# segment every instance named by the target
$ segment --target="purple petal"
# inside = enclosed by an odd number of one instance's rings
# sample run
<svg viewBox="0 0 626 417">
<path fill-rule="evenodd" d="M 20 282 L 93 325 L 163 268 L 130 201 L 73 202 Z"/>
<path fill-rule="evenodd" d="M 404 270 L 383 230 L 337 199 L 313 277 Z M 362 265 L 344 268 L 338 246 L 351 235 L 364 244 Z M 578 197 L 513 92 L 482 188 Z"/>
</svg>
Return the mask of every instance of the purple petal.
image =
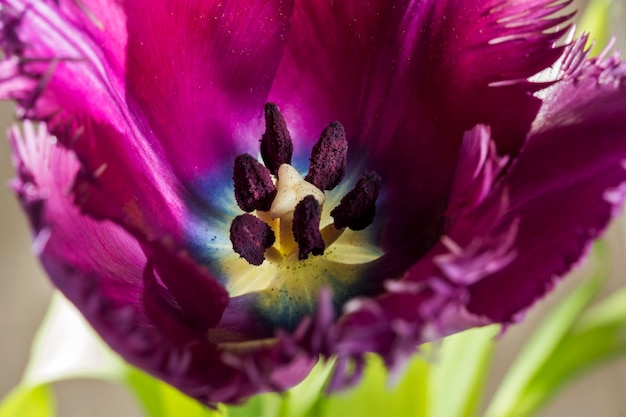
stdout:
<svg viewBox="0 0 626 417">
<path fill-rule="evenodd" d="M 141 299 L 143 287 L 143 270 L 147 261 L 143 251 L 135 239 L 118 226 L 109 222 L 98 222 L 80 214 L 67 193 L 79 164 L 73 155 L 54 143 L 42 124 L 36 132 L 32 124 L 26 122 L 23 136 L 15 126 L 9 133 L 18 178 L 14 180 L 13 187 L 30 219 L 35 237 L 34 248 L 55 284 L 83 313 L 99 332 L 125 356 L 135 347 L 148 345 L 150 341 L 141 334 L 132 336 L 126 332 L 131 323 L 131 318 L 142 314 Z M 102 308 L 117 312 L 109 317 L 110 325 L 103 325 Z"/>
<path fill-rule="evenodd" d="M 477 314 L 487 315 L 493 320 L 501 322 L 511 321 L 517 313 L 523 311 L 550 289 L 556 279 L 570 270 L 587 250 L 590 244 L 603 230 L 611 218 L 617 214 L 626 194 L 626 66 L 615 56 L 607 59 L 592 61 L 566 82 L 559 83 L 546 92 L 546 100 L 530 133 L 527 146 L 523 149 L 518 160 L 502 183 L 503 190 L 508 193 L 510 207 L 503 221 L 519 218 L 519 232 L 514 244 L 518 255 L 507 268 L 478 282 L 471 287 L 470 310 Z"/>
<path fill-rule="evenodd" d="M 412 266 L 399 281 L 384 282 L 385 293 L 377 298 L 352 300 L 345 308 L 347 314 L 337 323 L 336 338 L 328 349 L 341 357 L 357 357 L 371 351 L 378 352 L 392 370 L 398 370 L 420 343 L 471 327 L 490 323 L 486 319 L 468 312 L 466 306 L 469 299 L 468 286 L 490 274 L 501 270 L 510 264 L 515 255 L 512 240 L 517 233 L 516 224 L 499 225 L 503 209 L 501 202 L 490 198 L 505 161 L 497 156 L 488 127 L 478 126 L 464 134 L 447 213 L 446 234 L 426 256 Z M 384 260 L 373 267 L 371 273 L 375 276 L 390 275 Z M 337 375 L 338 387 L 350 382 L 345 376 Z M 396 254 L 385 258 L 395 258 Z"/>
<path fill-rule="evenodd" d="M 524 80 L 552 64 L 563 51 L 552 46 L 565 30 L 549 30 L 568 21 L 569 16 L 548 18 L 568 5 L 550 0 L 534 0 L 521 3 L 505 1 L 434 0 L 419 2 L 352 1 L 330 2 L 320 0 L 296 3 L 289 43 L 269 97 L 283 109 L 288 120 L 298 120 L 293 129 L 294 141 L 311 145 L 328 121 L 338 120 L 344 124 L 352 149 L 369 159 L 366 168 L 375 170 L 383 178 L 388 204 L 386 215 L 390 220 L 382 240 L 387 252 L 411 241 L 416 259 L 433 245 L 442 227 L 441 222 L 463 132 L 481 123 L 490 125 L 500 152 L 514 154 L 518 152 L 539 106 L 539 101 L 530 94 L 540 87 Z"/>
<path fill-rule="evenodd" d="M 9 92 L 3 98 L 18 96 L 18 110 L 25 119 L 47 120 L 49 129 L 59 142 L 76 154 L 81 164 L 73 188 L 77 202 L 83 211 L 101 219 L 112 219 L 137 234 L 152 240 L 156 229 L 162 235 L 168 234 L 175 238 L 180 232 L 178 226 L 182 211 L 174 188 L 178 186 L 170 168 L 154 153 L 154 138 L 150 132 L 142 131 L 134 122 L 135 116 L 129 109 L 125 101 L 124 72 L 124 50 L 125 28 L 119 24 L 124 20 L 122 11 L 115 5 L 96 7 L 95 11 L 108 11 L 98 18 L 101 25 L 108 25 L 106 30 L 100 29 L 72 3 L 62 2 L 8 0 L 2 3 L 3 43 L 23 42 L 25 46 L 3 45 L 6 52 L 16 54 L 5 58 L 4 65 L 17 61 L 16 72 L 0 81 L 0 90 L 5 91 L 19 79 L 25 87 L 23 91 Z"/>
<path fill-rule="evenodd" d="M 182 194 L 189 190 L 180 181 L 209 177 L 212 169 L 223 171 L 222 158 L 239 147 L 257 143 L 261 130 L 247 130 L 250 125 L 258 127 L 263 104 L 281 55 L 291 6 L 279 1 L 243 5 L 212 2 L 162 2 L 151 4 L 149 14 L 136 1 L 121 5 L 93 1 L 72 3 L 49 1 L 7 0 L 3 3 L 3 48 L 12 55 L 3 64 L 7 74 L 0 79 L 0 92 L 7 91 L 5 98 L 19 98 L 20 110 L 26 118 L 48 121 L 48 127 L 61 143 L 76 152 L 83 166 L 78 176 L 74 190 L 83 210 L 98 218 L 112 219 L 148 240 L 153 239 L 156 229 L 180 242 L 184 208 L 180 200 L 193 198 Z"/>
<path fill-rule="evenodd" d="M 626 194 L 626 66 L 615 56 L 608 59 L 591 61 L 571 68 L 567 79 L 542 92 L 545 101 L 520 156 L 502 177 L 505 160 L 497 156 L 487 128 L 479 126 L 466 133 L 460 152 L 446 216 L 445 234 L 437 244 L 398 281 L 390 281 L 385 284 L 387 293 L 375 299 L 354 301 L 346 307 L 346 314 L 337 325 L 333 352 L 341 356 L 357 356 L 369 351 L 379 352 L 390 366 L 395 367 L 402 362 L 411 346 L 469 328 L 495 322 L 511 323 L 552 287 L 556 278 L 564 275 L 579 261 L 592 241 L 618 212 Z M 584 53 L 580 48 L 572 48 L 564 63 L 579 62 Z"/>
<path fill-rule="evenodd" d="M 356 308 L 348 315 L 366 328 L 376 325 L 386 334 L 372 337 L 371 343 L 383 343 L 382 355 L 391 363 L 403 357 L 390 347 L 408 336 L 396 332 L 400 328 L 409 329 L 409 339 L 416 343 L 488 323 L 509 323 L 514 321 L 579 261 L 591 243 L 618 212 L 626 193 L 626 66 L 615 56 L 605 60 L 587 62 L 563 81 L 544 92 L 545 102 L 529 135 L 528 142 L 508 172 L 501 178 L 504 160 L 497 158 L 489 141 L 489 130 L 480 126 L 465 134 L 448 208 L 445 234 L 427 255 L 412 267 L 400 281 L 385 283 L 389 293 L 381 297 L 372 306 Z M 574 48 L 572 54 L 584 54 L 580 49 Z M 374 307 L 380 312 L 374 316 L 370 313 Z M 577 56 L 567 56 L 566 60 L 577 60 Z"/>
<path fill-rule="evenodd" d="M 146 127 L 154 132 L 176 173 L 186 179 L 194 179 L 200 175 L 209 175 L 211 170 L 223 170 L 222 161 L 232 161 L 237 154 L 255 149 L 262 133 L 262 121 L 263 107 L 286 41 L 293 2 L 280 0 L 260 1 L 241 0 L 226 2 L 211 0 L 190 0 L 192 1 L 126 2 L 125 9 L 128 33 L 126 78 L 128 101 L 139 106 L 135 110 L 145 117 Z"/>
<path fill-rule="evenodd" d="M 207 339 L 207 328 L 218 323 L 225 301 L 223 289 L 206 273 L 182 254 L 175 254 L 164 247 L 153 245 L 148 248 L 148 257 L 136 239 L 114 223 L 94 220 L 80 213 L 67 193 L 79 164 L 72 154 L 55 143 L 42 124 L 37 131 L 27 121 L 23 136 L 16 127 L 10 133 L 14 163 L 19 176 L 12 184 L 32 223 L 35 235 L 35 249 L 55 285 L 74 303 L 107 343 L 127 360 L 205 403 L 236 402 L 249 395 L 270 390 L 285 390 L 303 379 L 317 361 L 289 337 L 265 333 L 265 340 L 241 350 L 220 347 Z"/>
</svg>

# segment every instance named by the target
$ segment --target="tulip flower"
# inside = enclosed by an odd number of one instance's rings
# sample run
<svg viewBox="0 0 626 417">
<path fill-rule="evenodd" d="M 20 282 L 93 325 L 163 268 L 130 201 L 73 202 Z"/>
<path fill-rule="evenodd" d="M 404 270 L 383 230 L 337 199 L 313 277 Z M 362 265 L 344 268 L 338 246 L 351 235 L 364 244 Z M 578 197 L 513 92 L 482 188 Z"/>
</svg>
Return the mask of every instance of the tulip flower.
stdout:
<svg viewBox="0 0 626 417">
<path fill-rule="evenodd" d="M 320 358 L 337 358 L 329 390 L 345 387 L 358 380 L 367 353 L 378 353 L 395 373 L 422 343 L 480 325 L 514 323 L 581 259 L 623 203 L 626 186 L 626 67 L 615 53 L 589 59 L 584 38 L 568 39 L 572 15 L 568 1 L 542 0 L 264 0 L 109 1 L 105 0 L 0 0 L 0 98 L 14 100 L 23 126 L 9 131 L 17 177 L 12 185 L 32 225 L 35 252 L 55 285 L 72 301 L 107 343 L 125 359 L 204 403 L 238 402 L 255 393 L 285 390 L 302 380 Z"/>
</svg>

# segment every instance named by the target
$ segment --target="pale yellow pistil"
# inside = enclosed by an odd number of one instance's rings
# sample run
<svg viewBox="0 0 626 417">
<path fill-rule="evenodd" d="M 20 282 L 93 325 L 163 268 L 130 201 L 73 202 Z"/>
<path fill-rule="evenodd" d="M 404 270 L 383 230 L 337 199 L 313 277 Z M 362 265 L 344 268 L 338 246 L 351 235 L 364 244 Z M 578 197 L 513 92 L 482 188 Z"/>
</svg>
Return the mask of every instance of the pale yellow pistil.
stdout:
<svg viewBox="0 0 626 417">
<path fill-rule="evenodd" d="M 259 213 L 258 216 L 272 227 L 277 237 L 275 245 L 266 252 L 266 258 L 270 261 L 275 260 L 281 256 L 290 256 L 297 253 L 298 246 L 294 238 L 292 229 L 294 212 L 296 205 L 306 197 L 310 195 L 314 197 L 322 208 L 325 201 L 325 197 L 324 192 L 305 180 L 303 178 L 295 168 L 287 164 L 283 164 L 278 168 L 276 185 L 277 193 L 273 201 L 269 212 L 265 213 Z"/>
</svg>

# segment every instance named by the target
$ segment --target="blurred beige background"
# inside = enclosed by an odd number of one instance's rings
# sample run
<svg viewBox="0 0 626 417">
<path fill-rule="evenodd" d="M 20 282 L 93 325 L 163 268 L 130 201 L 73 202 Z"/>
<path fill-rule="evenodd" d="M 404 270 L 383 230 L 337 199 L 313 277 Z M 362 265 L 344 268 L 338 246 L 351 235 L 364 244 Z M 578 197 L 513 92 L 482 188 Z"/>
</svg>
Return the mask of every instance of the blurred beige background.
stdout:
<svg viewBox="0 0 626 417">
<path fill-rule="evenodd" d="M 0 336 L 0 397 L 4 396 L 19 380 L 27 361 L 31 340 L 46 310 L 52 290 L 51 286 L 30 251 L 30 232 L 14 198 L 6 186 L 0 186 Z M 578 417 L 626 417 L 626 360 L 620 360 L 600 368 L 568 387 L 561 396 L 539 415 L 545 417 L 559 416 Z M 59 417 L 108 417 L 112 415 L 123 417 L 137 417 L 142 416 L 132 398 L 120 388 L 109 384 L 91 381 L 72 381 L 58 384 Z M 495 366 L 487 393 L 492 393 L 529 331 L 541 318 L 551 300 L 556 299 L 585 274 L 579 274 L 570 278 L 536 308 L 524 323 L 509 330 L 498 343 Z M 614 224 L 610 232 L 610 239 L 612 243 L 613 267 L 612 288 L 626 285 L 624 261 L 626 252 L 623 233 L 626 229 L 623 224 Z M 0 182 L 5 185 L 13 175 L 6 140 L 0 138 Z M 13 120 L 13 114 L 10 105 L 0 105 L 0 131 L 4 132 Z M 624 35 L 624 0 L 619 0 L 614 16 L 616 29 Z"/>
</svg>

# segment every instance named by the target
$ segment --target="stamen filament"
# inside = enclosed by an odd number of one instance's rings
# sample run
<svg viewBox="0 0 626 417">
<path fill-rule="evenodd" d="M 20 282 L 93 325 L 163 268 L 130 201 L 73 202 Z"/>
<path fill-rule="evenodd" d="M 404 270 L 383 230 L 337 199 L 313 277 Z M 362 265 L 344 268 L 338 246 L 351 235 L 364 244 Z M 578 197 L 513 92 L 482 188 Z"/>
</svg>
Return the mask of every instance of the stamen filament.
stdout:
<svg viewBox="0 0 626 417">
<path fill-rule="evenodd" d="M 272 218 L 269 212 L 270 211 L 261 211 L 257 210 L 255 213 L 258 218 L 262 220 L 266 223 L 274 230 L 278 230 L 279 226 L 279 220 L 277 219 Z"/>
<path fill-rule="evenodd" d="M 277 246 L 273 246 L 266 250 L 265 254 L 265 259 L 270 262 L 279 263 L 283 258 L 283 254 L 275 247 Z"/>
<path fill-rule="evenodd" d="M 345 228 L 338 229 L 334 224 L 329 224 L 320 231 L 326 246 L 327 247 L 331 246 L 343 233 L 345 230 Z"/>
<path fill-rule="evenodd" d="M 283 215 L 279 220 L 280 224 L 278 241 L 281 252 L 285 255 L 289 254 L 298 247 L 298 245 L 294 238 L 292 229 L 293 227 L 293 221 L 294 215 L 293 210 Z"/>
</svg>

